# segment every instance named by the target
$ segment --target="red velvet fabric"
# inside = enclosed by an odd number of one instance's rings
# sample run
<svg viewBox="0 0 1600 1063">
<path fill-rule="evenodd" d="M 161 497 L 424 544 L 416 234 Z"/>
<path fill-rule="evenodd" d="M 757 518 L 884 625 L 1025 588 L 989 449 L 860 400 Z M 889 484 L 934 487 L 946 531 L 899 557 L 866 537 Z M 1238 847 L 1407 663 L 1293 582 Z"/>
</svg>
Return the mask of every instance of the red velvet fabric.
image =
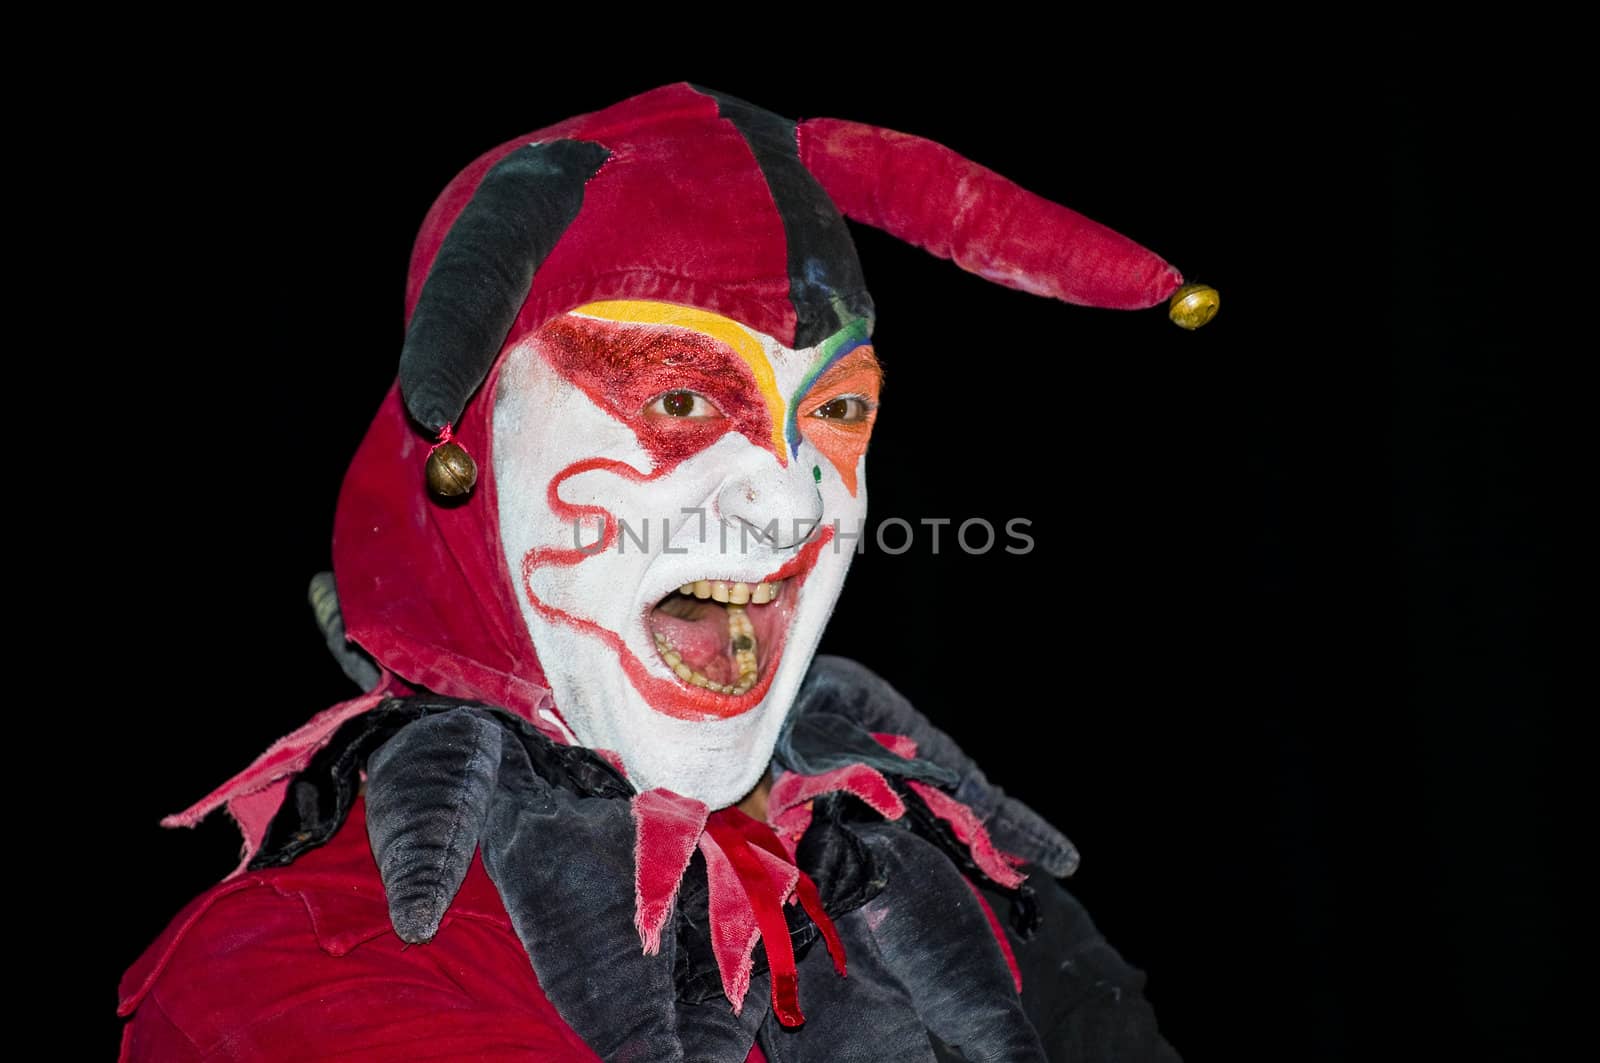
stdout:
<svg viewBox="0 0 1600 1063">
<path fill-rule="evenodd" d="M 796 965 L 791 940 L 782 907 L 793 891 L 800 873 L 792 863 L 757 844 L 751 839 L 750 830 L 769 830 L 734 807 L 717 812 L 708 819 L 703 845 L 708 842 L 722 851 L 738 880 L 743 898 L 723 892 L 711 896 L 710 914 L 715 942 L 717 924 L 734 918 L 728 907 L 739 906 L 752 912 L 769 965 L 772 1006 L 782 1025 L 794 1027 L 804 1021 L 799 1007 Z M 742 967 L 734 981 L 747 988 L 753 959 L 748 954 L 732 958 Z M 724 953 L 714 947 L 726 990 L 730 980 Z M 735 922 L 743 924 L 742 912 Z M 736 1014 L 742 1002 L 735 1001 Z"/>
<path fill-rule="evenodd" d="M 830 770 L 817 775 L 784 774 L 774 786 L 768 798 L 768 815 L 779 839 L 793 860 L 797 845 L 811 824 L 813 799 L 825 793 L 839 791 L 853 794 L 888 820 L 898 819 L 904 812 L 904 805 L 887 781 L 878 771 L 864 764 L 854 764 Z"/>
<path fill-rule="evenodd" d="M 539 269 L 506 346 L 555 315 L 595 299 L 652 299 L 693 305 L 728 316 L 787 341 L 795 332 L 783 228 L 764 180 L 739 130 L 718 116 L 716 101 L 682 83 L 658 88 L 589 115 L 577 116 L 499 146 L 470 164 L 442 193 L 423 223 L 413 251 L 407 290 L 408 319 L 444 237 L 490 168 L 519 145 L 567 136 L 593 140 L 610 148 L 614 155 L 586 185 L 582 212 Z M 519 608 L 498 537 L 490 419 L 499 363 L 454 425 L 454 438 L 478 461 L 478 486 L 465 502 L 445 507 L 432 501 L 422 485 L 428 444 L 406 415 L 397 387 L 387 395 L 346 476 L 335 521 L 334 568 L 348 636 L 406 681 L 447 695 L 481 699 L 510 708 L 543 727 L 538 710 L 552 708 Z"/>
<path fill-rule="evenodd" d="M 564 310 L 597 299 L 657 299 L 711 309 L 791 343 L 795 326 L 782 221 L 748 146 L 711 97 L 678 82 L 536 131 L 484 153 L 451 182 L 428 213 L 414 247 L 407 287 L 408 317 L 445 235 L 492 165 L 518 147 L 534 141 L 576 136 L 603 144 L 614 154 L 587 183 L 581 212 L 540 268 L 506 344 Z M 402 683 L 508 707 L 560 738 L 540 710 L 554 710 L 521 616 L 497 532 L 490 423 L 498 364 L 455 424 L 455 436 L 479 461 L 478 488 L 464 503 L 443 507 L 430 499 L 422 483 L 427 441 L 408 420 L 396 387 L 385 397 L 345 479 L 335 524 L 334 565 L 347 632 Z M 1066 208 L 1049 202 L 930 140 L 856 123 L 818 117 L 796 125 L 799 155 L 846 216 L 887 230 L 999 283 L 1075 302 L 1114 307 L 1146 307 L 1170 294 L 1182 277 L 1155 254 Z M 282 772 L 267 763 L 277 748 L 173 823 L 190 824 L 222 802 L 243 813 L 246 831 L 270 818 L 282 798 Z"/>
<path fill-rule="evenodd" d="M 365 1060 L 595 1058 L 546 1001 L 492 883 L 476 858 L 434 941 L 407 948 L 392 931 L 381 882 L 365 835 L 364 802 L 359 799 L 348 821 L 329 843 L 284 868 L 244 873 L 196 899 L 122 979 L 119 1012 L 137 1011 L 126 1030 L 124 1060 L 263 1059 L 359 1058 Z"/>
<path fill-rule="evenodd" d="M 1014 950 L 994 910 L 977 886 L 968 879 L 967 885 L 977 900 L 985 916 L 991 931 L 998 943 L 1019 995 L 1023 988 L 1023 980 Z"/>
<path fill-rule="evenodd" d="M 348 636 L 409 683 L 449 696 L 477 699 L 508 708 L 550 731 L 538 711 L 552 706 L 516 597 L 516 592 L 500 544 L 488 424 L 491 402 L 474 402 L 455 430 L 480 465 L 477 487 L 466 504 L 440 505 L 430 498 L 423 481 L 428 442 L 408 423 L 397 384 L 388 393 L 345 478 L 336 515 L 333 546 L 334 570 Z"/>
<path fill-rule="evenodd" d="M 272 744 L 253 764 L 184 811 L 162 818 L 163 827 L 193 827 L 218 807 L 225 807 L 243 835 L 240 864 L 228 877 L 241 874 L 258 851 L 272 819 L 281 806 L 291 778 L 306 767 L 314 755 L 345 721 L 374 707 L 386 697 L 409 692 L 386 672 L 375 689 L 368 693 L 326 709 L 296 731 Z"/>
<path fill-rule="evenodd" d="M 187 1059 L 215 1049 L 243 1058 L 294 1057 L 298 1047 L 347 1045 L 369 1058 L 497 1058 L 546 1051 L 593 1059 L 553 1013 L 489 881 L 477 861 L 436 942 L 406 950 L 391 931 L 359 809 L 331 843 L 274 872 L 239 872 L 188 906 L 124 980 L 123 1014 L 145 1001 L 128 1027 L 124 1058 Z M 571 136 L 600 142 L 613 154 L 586 185 L 581 214 L 540 267 L 506 344 L 564 310 L 599 299 L 661 299 L 724 314 L 791 345 L 795 328 L 783 224 L 749 147 L 711 98 L 679 82 L 547 127 L 485 153 L 451 183 L 428 214 L 414 248 L 407 291 L 408 317 L 447 230 L 493 163 L 529 141 Z M 478 487 L 465 502 L 448 506 L 431 501 L 422 482 L 429 441 L 408 420 L 396 386 L 386 395 L 346 475 L 334 527 L 334 566 L 347 632 L 383 666 L 386 692 L 416 687 L 504 706 L 559 737 L 543 713 L 555 711 L 526 630 L 499 538 L 490 423 L 498 363 L 454 426 L 456 439 L 478 459 Z M 848 217 L 881 227 L 1000 283 L 1077 302 L 1133 307 L 1160 301 L 1180 278 L 1150 252 L 926 140 L 847 122 L 814 118 L 797 127 L 801 157 Z M 373 706 L 375 696 L 338 705 L 268 751 L 253 765 L 171 823 L 189 825 L 226 804 L 247 834 L 246 856 L 283 799 L 286 778 L 326 741 L 337 722 Z M 707 853 L 713 903 L 739 881 L 730 862 Z M 749 951 L 753 939 L 734 920 L 727 945 Z M 888 806 L 872 779 L 844 786 Z"/>
<path fill-rule="evenodd" d="M 649 954 L 659 953 L 661 931 L 670 915 L 683 876 L 704 829 L 709 810 L 702 802 L 659 788 L 637 795 L 631 802 L 636 827 L 635 872 L 636 924 L 644 951 Z"/>
<path fill-rule="evenodd" d="M 577 116 L 517 138 L 482 155 L 451 182 L 426 217 L 413 250 L 407 289 L 407 317 L 415 306 L 429 268 L 450 227 L 493 164 L 525 144 L 567 137 L 597 142 L 614 153 L 586 186 L 581 212 L 538 271 L 527 300 L 509 335 L 516 338 L 558 313 L 594 299 L 655 299 L 695 306 L 728 316 L 791 344 L 795 328 L 783 226 L 766 183 L 745 140 L 732 123 L 719 117 L 717 101 L 681 82 L 653 89 L 591 114 Z"/>
<path fill-rule="evenodd" d="M 717 102 L 681 83 L 656 89 L 589 115 L 577 116 L 499 146 L 470 164 L 442 193 L 423 223 L 413 251 L 407 290 L 408 319 L 444 237 L 490 168 L 517 147 L 535 141 L 574 136 L 611 148 L 613 156 L 586 185 L 582 212 L 540 268 L 506 345 L 559 313 L 595 299 L 654 299 L 700 306 L 782 338 L 795 329 L 782 224 L 762 175 L 738 129 L 717 115 Z M 440 506 L 423 489 L 423 470 L 429 443 L 407 418 L 397 387 L 387 395 L 346 476 L 335 521 L 334 568 L 348 635 L 404 680 L 447 695 L 481 699 L 510 708 L 543 727 L 538 710 L 552 708 L 499 543 L 490 420 L 497 368 L 480 388 L 454 427 L 454 438 L 476 458 L 478 486 L 464 503 Z"/>
<path fill-rule="evenodd" d="M 737 1015 L 742 1011 L 750 984 L 753 966 L 753 948 L 761 933 L 754 905 L 748 899 L 744 885 L 731 857 L 708 830 L 700 836 L 699 847 L 707 866 L 711 940 L 724 991 Z"/>
<path fill-rule="evenodd" d="M 783 223 L 748 145 L 732 123 L 718 116 L 716 100 L 678 82 L 519 137 L 482 155 L 453 180 L 428 213 L 414 247 L 407 287 L 408 318 L 443 239 L 489 169 L 518 146 L 569 136 L 599 142 L 614 154 L 586 184 L 581 212 L 538 271 L 505 346 L 555 315 L 595 299 L 654 299 L 710 309 L 792 344 L 795 330 Z M 479 487 L 462 505 L 438 506 L 421 487 L 427 442 L 408 421 L 397 393 L 388 395 L 350 470 L 340 499 L 333 552 L 348 634 L 402 679 L 446 694 L 487 699 L 537 720 L 538 708 L 550 708 L 493 526 L 496 509 L 489 424 L 496 373 L 492 371 L 455 426 L 455 437 L 479 462 Z M 1130 309 L 1159 303 L 1182 282 L 1176 270 L 1131 240 L 1030 192 L 932 141 L 852 122 L 814 118 L 796 126 L 800 157 L 847 216 L 889 231 L 996 282 L 1073 302 Z"/>
<path fill-rule="evenodd" d="M 263 1060 L 344 1058 L 368 1061 L 477 1060 L 597 1060 L 544 996 L 500 898 L 477 857 L 432 942 L 408 947 L 394 934 L 366 833 L 363 800 L 358 800 L 349 819 L 330 842 L 282 868 L 244 873 L 193 900 L 125 975 L 119 988 L 119 1014 L 134 1014 L 125 1029 L 120 1059 L 171 1063 L 208 1058 Z M 748 1061 L 764 1063 L 763 1053 L 753 1047 Z"/>
<path fill-rule="evenodd" d="M 1027 877 L 1016 870 L 1010 857 L 995 847 L 983 823 L 969 807 L 935 787 L 911 779 L 908 784 L 924 801 L 935 815 L 949 824 L 958 841 L 967 846 L 974 860 L 991 879 L 1003 886 L 1013 889 Z"/>
<path fill-rule="evenodd" d="M 909 786 L 920 796 L 931 811 L 950 826 L 957 840 L 967 846 L 974 861 L 993 881 L 1009 888 L 1017 887 L 1027 877 L 1014 869 L 1019 860 L 998 849 L 993 843 L 984 824 L 968 806 L 933 786 L 916 780 L 908 780 Z M 909 759 L 916 756 L 917 743 L 908 736 L 873 732 L 873 737 L 882 745 L 899 756 Z"/>
<path fill-rule="evenodd" d="M 1128 238 L 1072 210 L 1031 193 L 1002 176 L 931 140 L 856 122 L 819 118 L 802 122 L 796 130 L 802 161 L 846 217 L 878 228 L 996 283 L 1077 304 L 1117 309 L 1143 309 L 1165 300 L 1183 283 L 1177 269 Z"/>
</svg>

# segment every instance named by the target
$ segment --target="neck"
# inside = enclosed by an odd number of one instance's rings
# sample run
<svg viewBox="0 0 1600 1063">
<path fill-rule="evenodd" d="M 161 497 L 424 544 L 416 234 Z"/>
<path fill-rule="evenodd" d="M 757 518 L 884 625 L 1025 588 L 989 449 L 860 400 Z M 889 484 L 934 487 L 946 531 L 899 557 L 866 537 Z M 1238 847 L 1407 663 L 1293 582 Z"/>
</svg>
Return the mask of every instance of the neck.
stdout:
<svg viewBox="0 0 1600 1063">
<path fill-rule="evenodd" d="M 763 823 L 767 821 L 768 798 L 772 785 L 771 770 L 767 769 L 755 786 L 736 806 L 739 810 Z"/>
</svg>

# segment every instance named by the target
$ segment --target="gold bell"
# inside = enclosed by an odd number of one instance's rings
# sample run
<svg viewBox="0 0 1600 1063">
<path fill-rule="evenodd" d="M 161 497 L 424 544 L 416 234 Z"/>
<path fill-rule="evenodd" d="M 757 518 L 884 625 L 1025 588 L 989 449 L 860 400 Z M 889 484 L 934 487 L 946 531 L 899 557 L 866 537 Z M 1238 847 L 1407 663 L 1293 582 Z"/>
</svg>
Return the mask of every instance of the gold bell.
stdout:
<svg viewBox="0 0 1600 1063">
<path fill-rule="evenodd" d="M 429 488 L 435 495 L 445 498 L 455 498 L 465 496 L 471 492 L 475 484 L 477 473 L 475 462 L 465 449 L 455 442 L 444 442 L 433 448 L 426 465 L 426 477 Z"/>
<path fill-rule="evenodd" d="M 1206 324 L 1215 316 L 1220 304 L 1220 296 L 1216 289 L 1206 284 L 1188 283 L 1177 289 L 1169 303 L 1169 319 L 1186 330 L 1194 330 Z"/>
</svg>

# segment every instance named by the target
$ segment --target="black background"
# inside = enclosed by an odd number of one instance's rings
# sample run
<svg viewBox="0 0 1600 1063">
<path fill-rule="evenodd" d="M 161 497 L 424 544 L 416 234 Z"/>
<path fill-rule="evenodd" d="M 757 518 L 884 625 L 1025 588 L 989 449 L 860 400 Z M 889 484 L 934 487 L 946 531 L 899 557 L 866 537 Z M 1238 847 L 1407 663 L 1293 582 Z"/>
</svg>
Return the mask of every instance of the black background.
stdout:
<svg viewBox="0 0 1600 1063">
<path fill-rule="evenodd" d="M 1519 103 L 1482 82 L 1383 86 L 1351 69 L 1325 79 L 1285 63 L 1231 71 L 1128 63 L 1110 77 L 1045 51 L 969 56 L 893 71 L 843 57 L 745 68 L 710 58 L 601 63 L 579 78 L 506 62 L 466 75 L 414 59 L 189 60 L 106 102 L 98 151 L 76 156 L 112 320 L 92 361 L 63 363 L 57 387 L 86 384 L 106 400 L 85 501 L 90 577 L 79 600 L 92 621 L 97 694 L 121 707 L 97 720 L 96 873 L 116 878 L 115 914 L 94 946 L 103 1049 L 114 1034 L 109 985 L 183 903 L 234 867 L 237 836 L 222 814 L 192 833 L 156 828 L 350 688 L 323 651 L 303 599 L 306 579 L 324 566 L 340 475 L 395 369 L 409 244 L 434 194 L 488 146 L 669 81 L 690 79 L 793 117 L 840 116 L 928 136 L 1140 241 L 1224 294 L 1216 322 L 1187 335 L 1155 311 L 1132 314 L 1069 307 L 992 285 L 866 227 L 852 228 L 879 313 L 875 339 L 888 379 L 867 473 L 871 518 L 1031 519 L 1032 554 L 932 552 L 925 528 L 908 554 L 858 557 L 822 648 L 865 660 L 962 741 L 996 779 L 1062 826 L 1085 854 L 1072 885 L 1113 943 L 1150 975 L 1148 991 L 1171 1041 L 1189 1058 L 1359 1058 L 1399 1046 L 1517 1057 L 1532 1050 L 1566 939 L 1557 898 L 1557 717 L 1547 672 L 1550 474 L 1543 471 L 1548 363 L 1528 321 L 1502 309 L 1530 287 L 1519 231 L 1541 221 L 1537 199 L 1509 212 L 1497 158 L 1542 144 Z"/>
</svg>

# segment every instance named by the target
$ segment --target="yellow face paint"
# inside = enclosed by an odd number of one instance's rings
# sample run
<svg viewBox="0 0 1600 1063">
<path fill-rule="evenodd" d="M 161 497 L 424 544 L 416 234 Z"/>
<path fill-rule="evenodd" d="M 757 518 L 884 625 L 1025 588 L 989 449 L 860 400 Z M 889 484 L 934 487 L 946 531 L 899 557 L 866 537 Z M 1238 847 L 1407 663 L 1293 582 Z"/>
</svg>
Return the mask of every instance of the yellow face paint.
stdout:
<svg viewBox="0 0 1600 1063">
<path fill-rule="evenodd" d="M 741 324 L 729 318 L 696 308 L 661 302 L 637 300 L 612 300 L 589 303 L 574 309 L 574 313 L 620 323 L 657 324 L 691 329 L 722 342 L 744 361 L 750 369 L 759 392 L 767 405 L 771 422 L 773 450 L 781 464 L 788 465 L 783 435 L 785 407 L 778 390 L 775 372 L 759 340 Z"/>
</svg>

